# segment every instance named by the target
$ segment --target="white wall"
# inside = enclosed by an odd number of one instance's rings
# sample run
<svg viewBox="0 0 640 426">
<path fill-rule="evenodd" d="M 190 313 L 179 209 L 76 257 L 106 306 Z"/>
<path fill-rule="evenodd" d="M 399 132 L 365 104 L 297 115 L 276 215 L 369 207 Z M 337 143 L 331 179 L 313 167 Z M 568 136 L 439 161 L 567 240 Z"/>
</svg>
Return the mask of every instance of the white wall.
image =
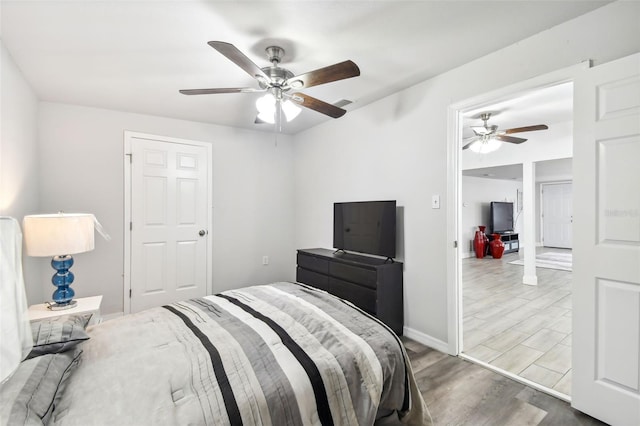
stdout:
<svg viewBox="0 0 640 426">
<path fill-rule="evenodd" d="M 25 80 L 8 52 L 0 40 L 0 88 L 2 93 L 0 111 L 0 215 L 13 217 L 21 222 L 24 215 L 37 212 L 39 201 L 37 139 L 36 133 L 37 125 L 38 100 L 33 90 Z M 45 293 L 51 294 L 54 289 L 49 278 L 46 282 L 48 287 L 41 285 L 39 272 L 34 274 L 38 259 L 25 257 L 23 259 L 25 280 L 29 283 L 26 287 L 27 297 L 30 304 L 43 298 Z"/>
<path fill-rule="evenodd" d="M 515 226 L 514 230 L 518 233 L 522 232 L 522 224 L 523 218 L 521 213 L 518 217 L 516 198 L 517 200 L 516 190 L 522 191 L 522 181 L 490 179 L 468 176 L 461 176 L 462 192 L 461 196 L 463 205 L 462 209 L 461 230 L 462 234 L 460 239 L 463 252 L 466 252 L 466 256 L 473 256 L 473 249 L 470 243 L 474 237 L 479 225 L 483 225 L 487 226 L 486 232 L 490 233 L 490 201 L 506 201 L 514 203 L 514 218 Z M 493 239 L 489 236 L 489 240 Z"/>
<path fill-rule="evenodd" d="M 113 238 L 110 243 L 97 236 L 95 251 L 76 255 L 74 288 L 78 297 L 104 294 L 102 313 L 123 312 L 123 220 L 124 214 L 123 191 L 124 161 L 123 138 L 126 130 L 207 142 L 213 144 L 213 231 L 213 287 L 215 292 L 247 285 L 295 279 L 295 252 L 293 242 L 293 163 L 291 137 L 279 134 L 277 144 L 274 135 L 200 123 L 100 109 L 43 102 L 40 106 L 39 133 L 40 159 L 40 207 L 43 212 L 93 212 Z M 270 265 L 262 266 L 262 255 L 269 255 Z"/>
<path fill-rule="evenodd" d="M 404 243 L 401 259 L 405 261 L 404 273 L 405 326 L 437 342 L 447 343 L 447 248 L 453 249 L 452 242 L 446 241 L 447 213 L 447 113 L 449 105 L 543 74 L 577 64 L 588 58 L 594 58 L 596 65 L 640 51 L 640 39 L 637 33 L 640 16 L 640 2 L 616 2 L 453 70 L 369 105 L 348 113 L 344 118 L 326 123 L 296 135 L 295 151 L 296 247 L 331 247 L 332 203 L 341 200 L 396 199 L 404 209 Z M 442 209 L 432 211 L 430 204 L 431 194 L 440 194 Z M 438 60 L 433 52 L 425 56 L 425 60 Z"/>
</svg>

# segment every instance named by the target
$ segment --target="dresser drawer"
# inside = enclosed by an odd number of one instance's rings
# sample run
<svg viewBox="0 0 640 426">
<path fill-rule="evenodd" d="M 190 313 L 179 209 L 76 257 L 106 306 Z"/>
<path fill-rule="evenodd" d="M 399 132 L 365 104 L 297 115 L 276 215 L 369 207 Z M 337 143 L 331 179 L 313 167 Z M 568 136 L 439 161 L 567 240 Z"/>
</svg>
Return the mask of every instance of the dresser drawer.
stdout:
<svg viewBox="0 0 640 426">
<path fill-rule="evenodd" d="M 299 267 L 324 274 L 329 274 L 329 261 L 318 257 L 308 255 L 301 253 L 297 253 L 297 264 Z"/>
<path fill-rule="evenodd" d="M 329 274 L 334 277 L 368 287 L 374 290 L 377 288 L 377 271 L 375 270 L 358 267 L 336 262 L 332 262 L 329 266 Z"/>
<path fill-rule="evenodd" d="M 373 315 L 377 314 L 376 313 L 377 299 L 376 292 L 367 288 L 334 278 L 329 278 L 329 292 L 337 296 L 349 301 L 360 308 Z"/>
<path fill-rule="evenodd" d="M 296 281 L 327 291 L 329 291 L 329 277 L 297 266 L 296 275 Z"/>
</svg>

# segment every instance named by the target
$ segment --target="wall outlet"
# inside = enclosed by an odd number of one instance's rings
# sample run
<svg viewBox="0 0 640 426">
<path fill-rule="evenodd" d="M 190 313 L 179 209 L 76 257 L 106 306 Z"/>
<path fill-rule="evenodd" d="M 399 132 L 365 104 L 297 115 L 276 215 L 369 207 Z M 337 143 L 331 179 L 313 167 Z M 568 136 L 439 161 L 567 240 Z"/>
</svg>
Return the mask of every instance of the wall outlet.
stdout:
<svg viewBox="0 0 640 426">
<path fill-rule="evenodd" d="M 438 195 L 432 195 L 432 199 L 431 208 L 434 209 L 439 209 L 440 207 L 440 196 Z"/>
<path fill-rule="evenodd" d="M 262 260 L 262 264 L 264 265 L 268 265 L 269 263 L 269 257 L 267 256 L 263 256 Z"/>
</svg>

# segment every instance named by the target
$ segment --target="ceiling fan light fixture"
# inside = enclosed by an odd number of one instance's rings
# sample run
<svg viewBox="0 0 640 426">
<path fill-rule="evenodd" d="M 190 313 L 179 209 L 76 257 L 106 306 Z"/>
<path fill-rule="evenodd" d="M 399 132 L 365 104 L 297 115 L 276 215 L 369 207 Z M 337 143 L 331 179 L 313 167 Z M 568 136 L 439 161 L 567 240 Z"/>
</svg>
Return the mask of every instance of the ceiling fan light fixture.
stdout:
<svg viewBox="0 0 640 426">
<path fill-rule="evenodd" d="M 281 106 L 286 118 L 287 122 L 289 122 L 296 118 L 300 113 L 301 112 L 301 108 L 297 107 L 293 102 L 289 100 L 285 100 L 285 101 L 281 103 Z"/>
<path fill-rule="evenodd" d="M 286 101 L 291 100 L 302 107 L 310 109 L 332 118 L 342 117 L 347 111 L 339 107 L 301 93 L 286 93 L 293 88 L 311 87 L 359 76 L 361 71 L 353 61 L 348 60 L 295 76 L 290 70 L 279 66 L 285 50 L 278 46 L 267 46 L 266 51 L 271 66 L 260 67 L 231 43 L 220 41 L 209 41 L 207 44 L 224 56 L 256 80 L 260 88 L 256 89 L 252 87 L 199 89 L 178 90 L 185 95 L 197 95 L 240 93 L 271 92 L 256 102 L 259 118 L 253 123 L 267 122 L 276 124 L 277 130 L 281 130 L 282 122 L 294 120 L 301 111 L 298 106 Z"/>
<path fill-rule="evenodd" d="M 256 107 L 258 111 L 258 117 L 260 120 L 271 124 L 275 124 L 275 116 L 278 102 L 275 96 L 268 92 L 267 94 L 257 99 L 256 103 Z M 296 118 L 302 110 L 289 100 L 284 101 L 280 101 L 280 106 L 287 122 L 289 122 Z"/>
<path fill-rule="evenodd" d="M 482 154 L 486 154 L 495 151 L 501 147 L 502 144 L 503 143 L 493 138 L 484 138 L 477 141 L 470 146 L 469 145 L 469 149 L 477 153 Z"/>
<path fill-rule="evenodd" d="M 270 124 L 274 124 L 275 122 L 274 113 L 269 114 L 263 112 L 259 112 L 257 115 L 257 119 L 261 122 Z"/>
<path fill-rule="evenodd" d="M 256 107 L 260 113 L 271 113 L 275 112 L 275 106 L 276 100 L 274 94 L 268 93 L 263 96 L 259 97 L 256 101 Z"/>
</svg>

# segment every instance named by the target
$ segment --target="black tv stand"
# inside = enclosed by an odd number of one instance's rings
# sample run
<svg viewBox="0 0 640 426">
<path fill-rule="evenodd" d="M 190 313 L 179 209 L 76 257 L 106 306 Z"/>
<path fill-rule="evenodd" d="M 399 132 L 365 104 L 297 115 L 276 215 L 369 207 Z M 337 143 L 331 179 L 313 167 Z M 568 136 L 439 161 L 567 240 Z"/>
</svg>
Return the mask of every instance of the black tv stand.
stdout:
<svg viewBox="0 0 640 426">
<path fill-rule="evenodd" d="M 519 244 L 519 234 L 511 231 L 506 232 L 497 232 L 500 236 L 501 239 L 505 246 L 504 254 L 518 252 L 520 247 Z M 490 241 L 494 239 L 490 236 Z"/>
</svg>

